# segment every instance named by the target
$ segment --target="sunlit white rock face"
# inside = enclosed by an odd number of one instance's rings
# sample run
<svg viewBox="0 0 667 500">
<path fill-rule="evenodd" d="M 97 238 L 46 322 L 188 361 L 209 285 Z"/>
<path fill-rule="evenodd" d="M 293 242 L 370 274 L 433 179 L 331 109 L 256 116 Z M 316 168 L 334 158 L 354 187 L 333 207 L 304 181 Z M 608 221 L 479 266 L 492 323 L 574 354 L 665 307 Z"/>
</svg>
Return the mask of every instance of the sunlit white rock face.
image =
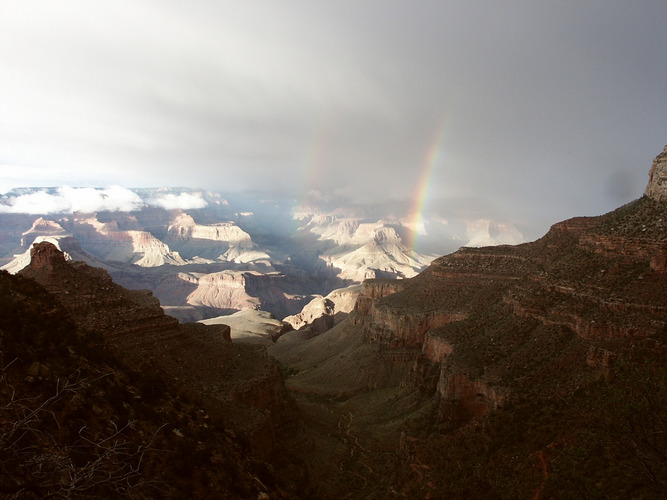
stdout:
<svg viewBox="0 0 667 500">
<path fill-rule="evenodd" d="M 149 232 L 138 229 L 125 230 L 120 228 L 118 221 L 100 222 L 95 214 L 87 216 L 74 216 L 71 223 L 72 232 L 87 251 L 102 261 L 137 265 L 143 267 L 155 267 L 167 264 L 174 265 L 183 265 L 184 261 L 177 252 L 172 252 L 168 245 L 159 240 Z"/>
<path fill-rule="evenodd" d="M 187 304 L 195 306 L 204 306 L 222 309 L 260 309 L 260 303 L 259 299 L 248 294 L 246 288 L 247 284 L 246 273 L 239 271 L 223 271 L 219 272 L 206 274 L 198 278 L 196 290 L 189 294 L 186 300 Z"/>
<path fill-rule="evenodd" d="M 192 259 L 196 257 L 203 259 L 240 263 L 246 263 L 270 258 L 267 253 L 256 247 L 249 234 L 232 222 L 225 222 L 210 224 L 197 224 L 190 215 L 183 213 L 177 215 L 169 226 L 167 232 L 166 240 L 173 249 L 178 251 L 180 255 L 188 259 Z"/>
<path fill-rule="evenodd" d="M 217 317 L 198 321 L 204 324 L 224 324 L 230 326 L 232 340 L 236 342 L 255 343 L 269 345 L 273 343 L 275 338 L 277 338 L 283 328 L 283 323 L 275 318 L 269 313 L 265 311 L 251 310 L 243 310 L 230 315 Z"/>
<path fill-rule="evenodd" d="M 360 282 L 366 279 L 379 277 L 394 278 L 403 278 L 412 277 L 426 267 L 433 257 L 420 254 L 407 247 L 406 239 L 407 229 L 397 222 L 392 223 L 382 220 L 371 222 L 365 222 L 357 218 L 338 214 L 299 214 L 301 237 L 306 241 L 305 235 L 309 234 L 315 236 L 321 250 L 319 257 L 329 266 L 337 270 L 339 279 Z"/>
<path fill-rule="evenodd" d="M 66 230 L 61 225 L 55 221 L 47 219 L 43 217 L 38 217 L 34 222 L 29 230 L 23 232 L 21 239 L 21 247 L 28 250 L 37 237 L 56 236 L 60 236 L 68 234 Z"/>
<path fill-rule="evenodd" d="M 326 296 L 318 295 L 314 298 L 304 307 L 300 313 L 286 317 L 283 321 L 289 324 L 293 329 L 298 330 L 310 326 L 314 333 L 320 333 L 330 328 L 344 319 L 354 308 L 356 301 L 361 289 L 361 285 L 354 285 L 341 289 L 334 290 Z"/>
<path fill-rule="evenodd" d="M 294 216 L 299 225 L 298 233 L 306 241 L 305 235 L 313 236 L 320 248 L 320 258 L 337 271 L 340 278 L 355 281 L 379 277 L 395 278 L 412 277 L 425 268 L 435 257 L 449 253 L 462 246 L 490 246 L 504 244 L 517 244 L 525 241 L 523 235 L 514 225 L 485 218 L 473 219 L 435 217 L 431 219 L 423 218 L 417 226 L 413 218 L 405 219 L 394 217 L 376 219 L 371 222 L 343 208 L 321 214 L 310 208 L 297 211 Z"/>
<path fill-rule="evenodd" d="M 175 217 L 174 221 L 168 226 L 168 235 L 175 240 L 182 240 L 201 239 L 229 243 L 234 242 L 247 241 L 251 240 L 250 235 L 231 222 L 225 222 L 206 225 L 207 224 L 196 224 L 192 216 L 182 213 Z"/>
<path fill-rule="evenodd" d="M 404 244 L 394 228 L 384 226 L 378 223 L 374 225 L 362 224 L 351 235 L 347 242 L 339 245 L 323 253 L 320 257 L 333 267 L 341 270 L 338 276 L 344 279 L 361 282 L 365 279 L 380 277 L 408 278 L 414 276 L 426 266 L 430 260 L 426 257 L 411 252 Z"/>
</svg>

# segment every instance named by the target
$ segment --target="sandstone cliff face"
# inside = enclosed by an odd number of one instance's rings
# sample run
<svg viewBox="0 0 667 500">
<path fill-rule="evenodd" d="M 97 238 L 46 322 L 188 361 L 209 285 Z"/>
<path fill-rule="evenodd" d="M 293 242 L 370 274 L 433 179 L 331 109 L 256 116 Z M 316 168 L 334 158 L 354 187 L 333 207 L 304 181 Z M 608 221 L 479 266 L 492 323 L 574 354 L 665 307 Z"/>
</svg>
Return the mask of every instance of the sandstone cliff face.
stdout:
<svg viewBox="0 0 667 500">
<path fill-rule="evenodd" d="M 466 314 L 437 311 L 420 311 L 400 310 L 379 304 L 372 307 L 368 317 L 351 316 L 352 324 L 369 327 L 365 330 L 365 337 L 372 342 L 380 343 L 390 348 L 410 348 L 421 349 L 424 343 L 426 332 L 433 328 L 464 319 Z"/>
<path fill-rule="evenodd" d="M 201 276 L 198 280 L 196 289 L 187 298 L 187 303 L 193 305 L 200 306 L 200 305 L 212 307 L 219 309 L 260 309 L 260 300 L 256 297 L 250 296 L 247 292 L 247 280 L 246 273 L 233 271 L 223 271 L 221 272 L 208 274 Z"/>
<path fill-rule="evenodd" d="M 362 327 L 365 335 L 369 340 L 393 347 L 405 347 L 422 349 L 427 333 L 430 329 L 465 319 L 476 307 L 493 297 L 519 277 L 526 266 L 526 257 L 514 254 L 505 247 L 495 247 L 490 249 L 479 249 L 465 248 L 449 256 L 438 259 L 423 273 L 411 280 L 389 282 L 381 280 L 365 282 L 357 303 L 352 321 Z"/>
<path fill-rule="evenodd" d="M 443 370 L 437 388 L 437 392 L 441 399 L 444 412 L 449 419 L 456 421 L 467 421 L 475 417 L 481 417 L 497 407 L 500 399 L 495 390 L 482 381 L 472 381 L 465 375 L 460 373 L 447 375 Z"/>
<path fill-rule="evenodd" d="M 362 283 L 361 290 L 357 299 L 354 309 L 356 311 L 363 315 L 368 315 L 373 305 L 374 299 L 379 299 L 398 292 L 402 290 L 405 284 L 405 281 L 387 280 L 367 280 Z"/>
<path fill-rule="evenodd" d="M 422 355 L 428 360 L 433 363 L 441 363 L 445 361 L 447 357 L 453 352 L 454 347 L 441 338 L 434 335 L 429 335 L 427 331 L 422 348 Z"/>
</svg>

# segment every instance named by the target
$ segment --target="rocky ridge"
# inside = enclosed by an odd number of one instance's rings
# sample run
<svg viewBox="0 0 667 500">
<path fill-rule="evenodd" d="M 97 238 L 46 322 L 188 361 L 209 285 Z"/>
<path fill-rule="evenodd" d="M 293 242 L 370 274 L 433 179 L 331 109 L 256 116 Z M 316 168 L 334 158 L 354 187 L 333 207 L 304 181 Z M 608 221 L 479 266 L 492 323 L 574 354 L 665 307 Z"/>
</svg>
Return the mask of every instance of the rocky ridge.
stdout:
<svg viewBox="0 0 667 500">
<path fill-rule="evenodd" d="M 19 274 L 36 280 L 56 297 L 80 329 L 97 333 L 122 361 L 127 370 L 143 372 L 147 371 L 159 377 L 176 393 L 186 393 L 200 401 L 208 411 L 216 415 L 225 415 L 225 422 L 248 439 L 254 452 L 261 457 L 269 456 L 274 450 L 279 435 L 294 426 L 296 421 L 290 397 L 285 392 L 282 376 L 273 362 L 260 352 L 232 344 L 229 327 L 225 325 L 180 324 L 175 318 L 165 315 L 158 301 L 149 290 L 137 291 L 127 290 L 113 283 L 106 271 L 79 262 L 67 263 L 61 251 L 47 241 L 32 246 L 32 263 Z"/>
</svg>

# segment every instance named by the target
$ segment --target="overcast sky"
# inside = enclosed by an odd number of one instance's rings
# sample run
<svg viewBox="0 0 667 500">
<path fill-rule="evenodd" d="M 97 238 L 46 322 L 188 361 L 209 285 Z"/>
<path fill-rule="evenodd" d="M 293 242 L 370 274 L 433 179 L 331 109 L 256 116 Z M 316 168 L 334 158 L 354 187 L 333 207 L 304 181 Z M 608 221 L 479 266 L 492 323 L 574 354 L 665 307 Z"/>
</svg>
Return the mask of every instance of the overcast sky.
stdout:
<svg viewBox="0 0 667 500">
<path fill-rule="evenodd" d="M 539 236 L 551 223 L 574 215 L 598 215 L 642 195 L 651 162 L 667 142 L 667 0 L 441 1 L 291 1 L 0 0 L 0 192 L 16 186 L 182 186 L 224 190 L 267 189 L 301 202 L 309 197 L 346 197 L 358 203 L 408 203 L 420 194 L 420 179 L 429 160 L 433 162 L 424 208 L 431 211 L 485 214 L 524 226 L 531 237 Z"/>
</svg>

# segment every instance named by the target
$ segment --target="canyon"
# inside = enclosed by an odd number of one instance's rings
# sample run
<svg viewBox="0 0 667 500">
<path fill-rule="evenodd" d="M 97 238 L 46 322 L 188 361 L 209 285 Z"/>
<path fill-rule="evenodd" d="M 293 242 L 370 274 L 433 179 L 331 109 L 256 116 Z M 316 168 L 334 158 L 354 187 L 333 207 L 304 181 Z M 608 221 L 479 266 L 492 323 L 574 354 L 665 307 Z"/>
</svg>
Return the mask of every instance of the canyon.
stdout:
<svg viewBox="0 0 667 500">
<path fill-rule="evenodd" d="M 667 490 L 664 431 L 667 427 L 666 390 L 667 278 L 664 262 L 667 240 L 666 188 L 656 170 L 663 166 L 664 152 L 654 162 L 645 196 L 603 216 L 575 218 L 555 224 L 542 238 L 527 244 L 462 249 L 439 258 L 417 276 L 404 280 L 366 279 L 355 306 L 344 322 L 315 337 L 301 336 L 269 347 L 269 353 L 290 368 L 286 384 L 314 430 L 321 419 L 336 423 L 338 442 L 319 445 L 334 448 L 340 469 L 324 471 L 332 477 L 323 496 L 338 495 L 354 498 L 409 496 L 419 498 L 559 498 L 569 495 L 614 498 L 660 498 Z"/>
<path fill-rule="evenodd" d="M 370 278 L 410 278 L 425 268 L 435 255 L 420 253 L 409 247 L 413 235 L 407 219 L 369 208 L 291 207 L 287 204 L 248 197 L 228 201 L 223 195 L 209 191 L 165 188 L 125 190 L 124 195 L 135 200 L 129 211 L 109 210 L 110 200 L 96 212 L 13 214 L 22 200 L 53 199 L 56 206 L 67 205 L 61 198 L 77 189 L 41 188 L 22 188 L 0 196 L 0 266 L 14 274 L 29 264 L 32 242 L 49 241 L 63 251 L 68 258 L 106 269 L 117 283 L 132 289 L 150 289 L 169 313 L 184 322 L 208 319 L 247 309 L 265 310 L 280 319 L 300 313 L 303 307 L 315 298 Z M 450 224 L 452 232 L 446 237 L 421 235 L 420 240 L 425 242 L 438 240 L 438 248 L 454 248 L 467 240 L 498 242 L 522 237 L 512 225 L 488 221 L 468 220 Z"/>
<path fill-rule="evenodd" d="M 156 408 L 186 407 L 178 418 L 164 410 L 171 439 L 190 439 L 192 449 L 207 449 L 200 466 L 211 479 L 220 463 L 233 464 L 241 491 L 233 491 L 234 479 L 222 474 L 213 487 L 198 479 L 199 497 L 280 498 L 663 498 L 667 492 L 667 266 L 667 186 L 663 178 L 667 149 L 654 160 L 645 195 L 609 213 L 557 222 L 536 242 L 462 248 L 433 260 L 422 271 L 408 274 L 394 251 L 403 240 L 398 225 L 309 217 L 288 256 L 265 235 L 249 237 L 225 224 L 154 211 L 151 235 L 162 242 L 169 238 L 221 239 L 231 248 L 239 242 L 258 259 L 250 262 L 224 260 L 241 252 L 210 252 L 198 260 L 173 241 L 163 256 L 186 262 L 142 268 L 141 278 L 110 261 L 111 271 L 68 259 L 48 238 L 64 246 L 74 226 L 42 221 L 24 236 L 31 243 L 29 264 L 14 276 L 2 272 L 4 301 L 23 307 L 43 296 L 38 317 L 66 316 L 85 339 L 118 358 L 117 381 L 124 372 L 149 374 L 168 388 L 151 403 Z M 299 294 L 295 284 L 311 270 L 332 270 L 330 265 L 345 248 L 351 252 L 385 243 L 392 264 L 374 265 L 372 278 L 361 266 L 352 268 L 368 279 L 352 284 L 332 273 L 319 276 L 332 287 Z M 35 350 L 4 370 L 31 391 L 27 377 L 55 381 L 55 362 L 38 358 Z M 209 325 L 181 322 L 165 313 L 169 306 L 210 308 Z M 278 321 L 253 309 L 294 299 L 296 312 Z M 247 308 L 228 327 L 217 306 L 244 302 Z M 115 283 L 114 273 L 138 284 L 151 282 L 155 291 L 126 289 Z M 171 265 L 181 273 L 163 282 L 158 268 Z M 171 492 L 181 491 L 176 474 L 160 486 Z M 139 231 L 130 217 L 118 224 L 118 231 Z M 249 322 L 266 322 L 267 334 L 247 328 Z M 39 326 L 32 334 L 36 342 L 49 338 Z M 270 289 L 273 298 L 260 297 L 253 287 Z M 96 401 L 101 415 L 115 411 Z M 3 336 L 3 350 L 18 349 Z M 75 344 L 56 351 L 67 357 Z M 159 307 L 162 293 L 172 302 Z M 80 354 L 78 364 L 93 364 Z M 208 279 L 212 289 L 198 286 Z M 210 265 L 226 266 L 211 272 Z"/>
</svg>

